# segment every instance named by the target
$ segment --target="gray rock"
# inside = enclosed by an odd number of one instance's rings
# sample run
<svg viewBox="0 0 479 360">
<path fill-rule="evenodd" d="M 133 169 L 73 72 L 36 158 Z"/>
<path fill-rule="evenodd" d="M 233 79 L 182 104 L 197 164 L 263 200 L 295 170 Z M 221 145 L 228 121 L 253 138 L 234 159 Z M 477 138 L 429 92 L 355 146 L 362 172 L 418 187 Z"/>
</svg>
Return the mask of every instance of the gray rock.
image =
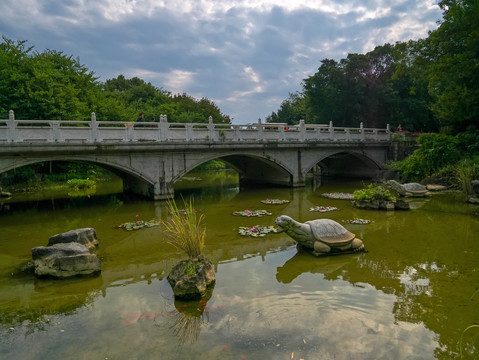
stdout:
<svg viewBox="0 0 479 360">
<path fill-rule="evenodd" d="M 479 204 L 479 196 L 468 196 L 467 198 L 467 202 L 473 204 Z"/>
<path fill-rule="evenodd" d="M 432 191 L 443 191 L 448 189 L 448 187 L 444 185 L 436 184 L 429 184 L 427 185 L 426 186 L 427 190 Z"/>
<path fill-rule="evenodd" d="M 60 243 L 45 247 L 40 247 L 32 248 L 32 256 L 34 269 L 34 273 L 38 276 L 49 276 L 62 278 L 79 275 L 88 275 L 100 272 L 102 264 L 95 254 L 91 254 L 84 245 L 74 242 L 68 243 Z"/>
<path fill-rule="evenodd" d="M 167 278 L 171 286 L 172 286 L 175 297 L 183 299 L 192 299 L 204 297 L 209 287 L 215 283 L 215 277 L 214 268 L 212 262 L 201 254 L 197 259 L 188 259 L 180 261 L 171 271 Z"/>
<path fill-rule="evenodd" d="M 479 180 L 472 180 L 471 183 L 473 194 L 475 194 L 477 197 L 479 194 Z"/>
<path fill-rule="evenodd" d="M 98 245 L 98 241 L 95 229 L 91 228 L 80 228 L 63 233 L 54 235 L 49 239 L 48 246 L 60 243 L 68 243 L 75 242 L 83 245 L 89 250 L 95 249 Z"/>
</svg>

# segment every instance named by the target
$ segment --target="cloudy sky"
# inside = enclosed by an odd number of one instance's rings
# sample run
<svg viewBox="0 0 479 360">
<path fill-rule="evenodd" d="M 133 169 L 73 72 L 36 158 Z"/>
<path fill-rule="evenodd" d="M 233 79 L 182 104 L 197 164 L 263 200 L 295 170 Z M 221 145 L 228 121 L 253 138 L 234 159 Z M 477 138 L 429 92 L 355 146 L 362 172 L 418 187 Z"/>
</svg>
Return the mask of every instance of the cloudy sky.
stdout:
<svg viewBox="0 0 479 360">
<path fill-rule="evenodd" d="M 80 58 L 80 62 L 104 81 L 122 74 L 128 78 L 135 76 L 173 93 L 186 93 L 196 98 L 206 97 L 214 101 L 223 113 L 233 118 L 234 123 L 254 122 L 278 110 L 282 101 L 301 88 L 301 80 L 316 73 L 322 59 L 329 58 L 338 60 L 350 53 L 366 53 L 378 45 L 427 37 L 428 31 L 437 29 L 437 22 L 443 17 L 435 0 L 165 0 L 0 0 L 0 33 L 13 40 L 25 40 L 38 51 L 52 49 Z"/>
</svg>

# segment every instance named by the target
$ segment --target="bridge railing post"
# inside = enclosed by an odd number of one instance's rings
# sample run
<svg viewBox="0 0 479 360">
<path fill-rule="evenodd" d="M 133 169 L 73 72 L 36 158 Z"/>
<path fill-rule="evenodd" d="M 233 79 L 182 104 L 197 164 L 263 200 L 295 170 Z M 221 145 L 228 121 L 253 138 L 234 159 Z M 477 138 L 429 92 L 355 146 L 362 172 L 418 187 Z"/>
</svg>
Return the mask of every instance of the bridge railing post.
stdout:
<svg viewBox="0 0 479 360">
<path fill-rule="evenodd" d="M 261 118 L 258 119 L 257 132 L 257 139 L 258 141 L 262 141 L 264 140 L 263 127 L 261 120 Z"/>
<path fill-rule="evenodd" d="M 306 137 L 306 130 L 305 121 L 304 119 L 300 119 L 299 125 L 300 129 L 300 141 L 303 142 L 305 141 Z"/>
<path fill-rule="evenodd" d="M 209 116 L 208 121 L 207 127 L 208 131 L 208 137 L 209 141 L 214 141 L 215 139 L 215 125 L 214 125 L 212 116 Z"/>
<path fill-rule="evenodd" d="M 13 110 L 9 110 L 9 118 L 7 122 L 8 132 L 8 141 L 11 142 L 15 142 L 17 141 L 16 136 L 16 128 L 14 111 Z"/>
<path fill-rule="evenodd" d="M 333 123 L 331 120 L 329 123 L 329 139 L 330 141 L 334 141 L 334 130 Z"/>
<path fill-rule="evenodd" d="M 49 133 L 49 137 L 48 142 L 63 142 L 63 140 L 60 129 L 60 121 L 52 121 L 51 126 Z"/>
<path fill-rule="evenodd" d="M 92 142 L 96 142 L 98 139 L 98 124 L 96 120 L 96 116 L 95 112 L 92 112 L 91 115 L 90 134 L 90 141 Z"/>
<path fill-rule="evenodd" d="M 194 140 L 193 125 L 194 124 L 188 123 L 184 126 L 186 126 L 186 141 L 192 141 Z"/>
<path fill-rule="evenodd" d="M 166 141 L 168 138 L 168 130 L 167 115 L 160 115 L 159 132 L 160 130 L 160 140 L 162 141 Z"/>
<path fill-rule="evenodd" d="M 360 122 L 360 141 L 363 142 L 365 141 L 365 134 L 363 124 L 363 122 Z"/>
<path fill-rule="evenodd" d="M 279 138 L 280 141 L 283 141 L 287 140 L 285 138 L 285 126 L 280 126 L 279 129 L 280 133 Z"/>
</svg>

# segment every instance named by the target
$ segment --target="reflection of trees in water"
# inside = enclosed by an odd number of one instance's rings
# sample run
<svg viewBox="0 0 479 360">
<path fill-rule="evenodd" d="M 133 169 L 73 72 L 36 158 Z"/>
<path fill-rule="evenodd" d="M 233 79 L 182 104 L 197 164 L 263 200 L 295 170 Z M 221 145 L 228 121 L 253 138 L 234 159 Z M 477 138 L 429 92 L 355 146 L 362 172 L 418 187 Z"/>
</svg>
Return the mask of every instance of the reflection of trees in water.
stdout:
<svg viewBox="0 0 479 360">
<path fill-rule="evenodd" d="M 0 307 L 0 324 L 7 328 L 25 326 L 27 330 L 26 335 L 39 331 L 44 330 L 52 325 L 51 318 L 55 316 L 68 316 L 76 313 L 82 308 L 92 305 L 97 297 L 101 296 L 102 292 L 102 281 L 101 277 L 92 277 L 94 276 L 83 279 L 77 278 L 59 280 L 46 278 L 42 279 L 33 278 L 33 286 L 30 293 L 24 295 L 21 301 L 26 303 L 20 308 L 17 303 L 10 302 Z M 72 289 L 76 288 L 78 281 L 83 281 L 82 285 L 84 292 L 74 291 L 75 296 L 72 296 Z M 19 280 L 23 276 L 28 285 L 31 280 L 30 275 L 18 275 Z M 51 293 L 55 293 L 55 301 L 52 301 Z"/>
</svg>

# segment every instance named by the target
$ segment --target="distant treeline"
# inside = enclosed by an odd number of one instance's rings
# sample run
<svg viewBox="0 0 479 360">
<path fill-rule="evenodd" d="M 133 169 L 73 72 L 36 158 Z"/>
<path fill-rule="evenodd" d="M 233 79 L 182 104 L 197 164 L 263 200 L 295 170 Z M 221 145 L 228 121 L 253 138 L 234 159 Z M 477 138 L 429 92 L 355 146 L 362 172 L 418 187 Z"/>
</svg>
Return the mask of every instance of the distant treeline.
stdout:
<svg viewBox="0 0 479 360">
<path fill-rule="evenodd" d="M 12 40 L 2 35 L 0 46 L 0 119 L 8 119 L 8 110 L 14 110 L 16 119 L 63 120 L 89 120 L 92 111 L 96 113 L 97 121 L 134 121 L 140 113 L 144 113 L 146 121 L 165 113 L 169 122 L 207 122 L 210 115 L 215 123 L 231 123 L 229 116 L 222 114 L 220 110 L 211 100 L 204 98 L 198 100 L 186 94 L 173 94 L 135 77 L 127 80 L 122 74 L 116 78 L 100 82 L 93 72 L 80 63 L 79 59 L 55 50 L 47 50 L 39 52 L 28 46 L 26 40 Z"/>
<path fill-rule="evenodd" d="M 293 93 L 281 104 L 280 109 L 268 116 L 266 121 L 296 124 L 302 118 L 308 123 L 319 123 L 326 124 L 333 120 L 335 126 L 358 126 L 362 122 L 365 127 L 376 127 L 383 128 L 388 124 L 395 129 L 400 123 L 403 129 L 415 132 L 433 132 L 442 131 L 453 135 L 478 126 L 479 116 L 479 2 L 475 0 L 443 0 L 438 3 L 443 11 L 443 18 L 437 30 L 430 32 L 426 39 L 379 46 L 372 51 L 365 54 L 350 54 L 339 62 L 331 59 L 323 59 L 317 73 L 303 80 L 301 92 Z"/>
</svg>

